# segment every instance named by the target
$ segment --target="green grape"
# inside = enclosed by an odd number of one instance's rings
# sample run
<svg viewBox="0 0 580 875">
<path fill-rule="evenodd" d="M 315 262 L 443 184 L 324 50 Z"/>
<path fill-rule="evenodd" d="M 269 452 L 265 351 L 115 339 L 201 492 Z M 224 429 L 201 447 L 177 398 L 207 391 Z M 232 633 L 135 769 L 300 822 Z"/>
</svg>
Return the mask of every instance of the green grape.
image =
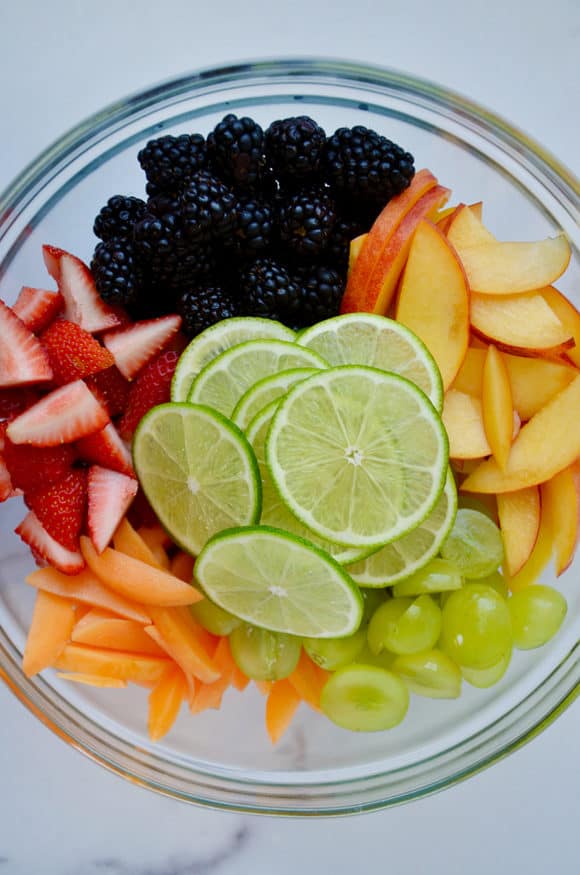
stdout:
<svg viewBox="0 0 580 875">
<path fill-rule="evenodd" d="M 452 593 L 447 600 L 442 611 L 442 625 L 440 646 L 458 665 L 470 668 L 487 668 L 497 663 L 512 646 L 512 632 L 510 614 L 506 601 L 492 587 L 477 583 L 471 583 Z"/>
<path fill-rule="evenodd" d="M 405 579 L 394 585 L 393 590 L 394 596 L 412 596 L 427 593 L 436 593 L 459 589 L 463 582 L 460 572 L 455 564 L 445 559 L 435 558 L 426 565 Z"/>
<path fill-rule="evenodd" d="M 391 595 L 387 589 L 379 588 L 365 588 L 361 587 L 360 592 L 363 598 L 363 612 L 362 625 L 367 624 L 375 610 Z"/>
<path fill-rule="evenodd" d="M 532 649 L 546 644 L 558 631 L 567 613 L 567 604 L 565 599 L 556 589 L 543 585 L 532 585 L 513 594 L 508 602 L 513 628 L 514 644 L 519 649 Z"/>
<path fill-rule="evenodd" d="M 274 632 L 244 623 L 233 630 L 230 636 L 230 645 L 233 658 L 240 670 L 248 677 L 254 680 L 267 681 L 274 681 L 284 679 L 293 672 L 297 665 L 301 650 L 301 642 L 299 638 L 282 633 Z"/>
<path fill-rule="evenodd" d="M 492 686 L 498 682 L 504 675 L 511 661 L 512 653 L 512 647 L 501 657 L 499 661 L 487 668 L 479 669 L 461 667 L 461 672 L 465 680 L 474 687 L 481 688 L 487 688 Z"/>
<path fill-rule="evenodd" d="M 460 508 L 457 513 L 453 528 L 441 548 L 442 557 L 455 563 L 463 576 L 472 579 L 484 578 L 498 569 L 504 559 L 503 543 L 500 531 L 493 521 L 479 511 L 468 508 Z"/>
<path fill-rule="evenodd" d="M 500 571 L 496 571 L 491 574 L 478 580 L 478 583 L 489 586 L 496 590 L 501 597 L 507 600 L 510 594 L 508 587 L 502 574 Z"/>
<path fill-rule="evenodd" d="M 307 653 L 313 661 L 326 670 L 333 671 L 355 661 L 357 657 L 365 645 L 366 641 L 366 629 L 360 628 L 354 634 L 346 637 L 325 639 L 307 638 L 303 639 L 303 646 Z"/>
<path fill-rule="evenodd" d="M 392 728 L 403 720 L 408 709 L 409 695 L 407 688 L 400 678 L 388 670 L 374 666 L 359 664 L 352 664 L 338 670 L 332 675 L 323 688 L 320 702 L 322 711 L 331 721 L 344 728 L 353 731 L 377 731 Z"/>
<path fill-rule="evenodd" d="M 390 670 L 393 663 L 397 655 L 383 648 L 379 654 L 373 654 L 366 642 L 363 648 L 354 661 L 355 663 L 359 664 L 375 666 Z"/>
<path fill-rule="evenodd" d="M 441 610 L 433 599 L 427 595 L 422 595 L 417 598 L 402 597 L 388 600 L 376 610 L 372 617 L 367 630 L 367 639 L 370 650 L 377 655 L 385 648 L 397 654 L 407 654 L 414 653 L 433 647 L 439 638 L 441 627 Z"/>
<path fill-rule="evenodd" d="M 459 667 L 444 653 L 436 648 L 418 653 L 398 656 L 392 664 L 392 671 L 402 677 L 411 691 L 419 695 L 432 698 L 456 698 L 460 696 L 462 679 Z"/>
<path fill-rule="evenodd" d="M 237 617 L 217 605 L 206 596 L 205 598 L 190 607 L 191 613 L 200 625 L 213 634 L 219 636 L 228 635 L 243 622 Z"/>
</svg>

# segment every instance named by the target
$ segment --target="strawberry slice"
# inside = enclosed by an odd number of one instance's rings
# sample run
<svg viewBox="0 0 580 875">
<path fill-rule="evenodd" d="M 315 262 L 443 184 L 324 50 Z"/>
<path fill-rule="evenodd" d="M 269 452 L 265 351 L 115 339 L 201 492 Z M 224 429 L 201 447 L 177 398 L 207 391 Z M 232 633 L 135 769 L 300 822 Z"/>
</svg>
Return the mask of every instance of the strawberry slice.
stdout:
<svg viewBox="0 0 580 875">
<path fill-rule="evenodd" d="M 89 332 L 94 333 L 110 329 L 121 324 L 121 320 L 117 314 L 102 301 L 98 294 L 90 271 L 86 264 L 71 254 L 52 246 L 43 246 L 43 252 L 45 263 L 50 274 L 57 282 L 64 301 L 64 316 L 68 320 L 76 323 Z"/>
<path fill-rule="evenodd" d="M 28 507 L 34 512 L 40 523 L 49 535 L 67 550 L 75 551 L 79 550 L 79 539 L 84 522 L 87 504 L 87 472 L 83 469 L 73 469 L 66 476 L 47 487 L 25 494 L 25 500 Z"/>
<path fill-rule="evenodd" d="M 65 574 L 72 575 L 79 573 L 85 565 L 82 555 L 77 551 L 68 550 L 51 537 L 41 524 L 34 512 L 30 511 L 15 531 L 30 548 L 37 562 L 46 562 Z"/>
<path fill-rule="evenodd" d="M 123 474 L 98 466 L 94 466 L 89 469 L 88 482 L 88 510 L 87 525 L 90 538 L 97 552 L 101 553 L 110 542 L 115 531 L 128 509 L 138 490 L 138 484 L 136 480 Z"/>
<path fill-rule="evenodd" d="M 33 388 L 19 387 L 0 389 L 0 420 L 6 420 L 11 419 L 29 407 L 38 400 L 38 394 Z"/>
<path fill-rule="evenodd" d="M 131 477 L 135 477 L 132 461 L 131 453 L 119 435 L 113 424 L 109 423 L 103 430 L 83 438 L 76 443 L 76 447 L 79 457 L 84 461 L 125 474 Z"/>
<path fill-rule="evenodd" d="M 64 300 L 59 292 L 23 286 L 13 307 L 13 311 L 23 322 L 30 331 L 37 333 L 45 329 L 57 316 L 64 306 Z"/>
<path fill-rule="evenodd" d="M 113 417 L 123 412 L 126 408 L 130 387 L 131 385 L 115 366 L 114 366 L 88 377 L 85 381 L 99 402 L 107 409 L 109 416 Z"/>
<path fill-rule="evenodd" d="M 179 330 L 181 323 L 181 317 L 176 314 L 133 323 L 129 327 L 106 333 L 103 337 L 103 342 L 113 355 L 117 367 L 127 379 L 131 379 L 162 349 L 172 340 Z"/>
<path fill-rule="evenodd" d="M 75 458 L 75 452 L 73 446 L 67 444 L 51 447 L 37 447 L 24 444 L 13 444 L 6 436 L 2 453 L 14 487 L 28 492 L 38 488 L 39 484 L 48 485 L 64 477 L 70 470 Z"/>
<path fill-rule="evenodd" d="M 47 353 L 52 368 L 54 381 L 60 385 L 89 376 L 112 366 L 114 362 L 112 354 L 104 347 L 88 332 L 75 323 L 65 320 L 57 320 L 42 335 L 40 339 L 43 347 Z"/>
<path fill-rule="evenodd" d="M 52 379 L 52 372 L 47 355 L 39 341 L 34 335 L 4 302 L 0 300 L 0 387 L 17 386 L 46 381 Z"/>
<path fill-rule="evenodd" d="M 0 455 L 0 503 L 1 503 L 14 496 L 20 494 L 20 491 L 15 489 L 13 486 L 10 475 L 2 455 Z"/>
<path fill-rule="evenodd" d="M 169 401 L 171 381 L 179 358 L 178 354 L 172 350 L 166 350 L 146 366 L 131 387 L 126 409 L 118 424 L 118 431 L 123 439 L 130 440 L 141 418 L 154 406 Z"/>
<path fill-rule="evenodd" d="M 54 446 L 75 441 L 104 427 L 109 421 L 108 415 L 82 380 L 77 380 L 59 388 L 45 396 L 9 423 L 6 436 L 15 444 L 29 444 L 42 447 Z"/>
</svg>

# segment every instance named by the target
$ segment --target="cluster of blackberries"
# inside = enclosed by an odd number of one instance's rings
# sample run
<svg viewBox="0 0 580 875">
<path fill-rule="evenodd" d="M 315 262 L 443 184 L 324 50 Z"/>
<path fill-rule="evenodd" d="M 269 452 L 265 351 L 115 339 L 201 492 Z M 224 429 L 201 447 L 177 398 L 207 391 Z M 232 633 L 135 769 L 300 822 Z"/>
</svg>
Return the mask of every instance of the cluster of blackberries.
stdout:
<svg viewBox="0 0 580 875">
<path fill-rule="evenodd" d="M 176 311 L 182 314 L 187 335 L 193 336 L 217 321 L 235 315 L 255 315 L 278 319 L 297 329 L 337 314 L 345 285 L 350 240 L 368 229 L 388 200 L 408 187 L 414 173 L 413 156 L 366 127 L 340 128 L 329 138 L 313 119 L 303 116 L 274 121 L 265 132 L 253 119 L 228 114 L 205 139 L 201 134 L 166 136 L 150 141 L 137 156 L 146 177 L 147 200 L 123 195 L 112 196 L 94 220 L 94 233 L 100 238 L 91 265 L 99 295 L 109 303 L 123 305 L 135 319 Z"/>
</svg>

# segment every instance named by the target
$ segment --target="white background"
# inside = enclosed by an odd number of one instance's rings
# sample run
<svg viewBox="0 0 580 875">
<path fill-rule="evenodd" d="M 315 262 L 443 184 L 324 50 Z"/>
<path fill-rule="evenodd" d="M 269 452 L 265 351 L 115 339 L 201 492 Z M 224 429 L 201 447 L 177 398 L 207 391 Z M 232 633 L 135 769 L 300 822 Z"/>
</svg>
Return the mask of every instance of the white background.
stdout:
<svg viewBox="0 0 580 875">
<path fill-rule="evenodd" d="M 437 81 L 489 106 L 535 137 L 578 173 L 580 16 L 579 0 L 461 0 L 396 0 L 294 0 L 284 5 L 272 0 L 155 0 L 99 0 L 93 3 L 58 0 L 6 0 L 1 3 L 0 102 L 0 189 L 62 131 L 108 103 L 150 84 L 195 68 L 260 57 L 319 55 L 392 66 Z M 197 809 L 159 797 L 121 781 L 69 749 L 42 726 L 5 690 L 0 688 L 0 875 L 97 875 L 163 875 L 331 873 L 373 872 L 478 875 L 511 873 L 571 875 L 579 872 L 578 815 L 580 799 L 580 707 L 572 708 L 532 744 L 490 770 L 438 796 L 391 811 L 337 821 L 302 821 L 248 817 Z"/>
</svg>

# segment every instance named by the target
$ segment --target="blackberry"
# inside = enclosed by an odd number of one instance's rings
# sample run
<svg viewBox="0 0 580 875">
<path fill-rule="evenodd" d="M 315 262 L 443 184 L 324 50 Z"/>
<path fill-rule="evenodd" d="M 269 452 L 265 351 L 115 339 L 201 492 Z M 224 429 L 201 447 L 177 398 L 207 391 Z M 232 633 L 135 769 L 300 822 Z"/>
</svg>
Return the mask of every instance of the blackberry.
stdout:
<svg viewBox="0 0 580 875">
<path fill-rule="evenodd" d="M 341 301 L 345 287 L 345 275 L 333 267 L 320 264 L 303 266 L 296 269 L 293 277 L 297 287 L 297 300 L 293 319 L 289 324 L 296 330 L 338 315 Z"/>
<path fill-rule="evenodd" d="M 162 191 L 176 191 L 183 187 L 197 171 L 205 167 L 207 163 L 207 153 L 205 140 L 201 134 L 184 134 L 177 137 L 168 135 L 149 141 L 146 145 L 138 154 L 138 160 L 146 175 L 148 182 L 154 187 L 147 193 L 152 194 Z"/>
<path fill-rule="evenodd" d="M 227 114 L 208 136 L 207 143 L 208 151 L 214 167 L 223 179 L 233 185 L 246 190 L 255 190 L 260 182 L 265 163 L 263 151 L 264 135 L 261 127 L 252 119 L 248 117 L 239 118 L 233 114 Z"/>
<path fill-rule="evenodd" d="M 133 232 L 133 237 L 136 249 L 142 259 L 150 264 L 154 263 L 157 259 L 171 252 L 177 252 L 183 248 L 183 234 L 181 216 L 177 213 L 168 212 L 157 215 L 148 211 L 134 227 Z"/>
<path fill-rule="evenodd" d="M 414 174 L 414 161 L 413 156 L 379 134 L 363 126 L 356 126 L 352 128 L 339 128 L 327 141 L 321 162 L 321 170 L 324 177 L 337 195 L 357 205 L 364 211 L 378 212 L 395 195 L 400 193 L 409 185 Z"/>
<path fill-rule="evenodd" d="M 306 258 L 313 258 L 320 254 L 328 244 L 336 219 L 336 209 L 333 199 L 324 189 L 317 187 L 300 191 L 282 200 L 279 209 L 278 219 L 280 240 L 285 248 L 294 255 Z"/>
<path fill-rule="evenodd" d="M 136 197 L 120 195 L 115 195 L 108 200 L 95 218 L 93 229 L 96 236 L 103 240 L 108 240 L 112 238 L 131 238 L 133 226 L 144 214 L 147 208 L 143 200 Z"/>
<path fill-rule="evenodd" d="M 231 236 L 224 239 L 224 247 L 239 257 L 253 256 L 269 247 L 273 236 L 275 221 L 274 210 L 271 204 L 264 200 L 251 197 L 237 199 L 235 210 L 235 222 Z"/>
<path fill-rule="evenodd" d="M 299 116 L 276 121 L 271 124 L 266 132 L 265 138 L 267 159 L 276 174 L 284 181 L 293 180 L 304 181 L 317 172 L 326 137 L 324 130 L 311 118 L 307 116 Z"/>
<path fill-rule="evenodd" d="M 368 230 L 369 224 L 362 222 L 358 217 L 349 217 L 339 214 L 337 217 L 324 253 L 324 259 L 340 270 L 346 270 L 348 266 L 350 245 L 351 240 Z"/>
<path fill-rule="evenodd" d="M 236 200 L 233 191 L 219 179 L 203 169 L 197 172 L 192 178 L 182 193 L 181 198 L 181 211 L 184 233 L 191 240 L 199 242 L 212 238 L 218 239 L 227 235 L 232 231 L 236 219 L 235 208 Z"/>
<path fill-rule="evenodd" d="M 142 282 L 141 271 L 133 243 L 127 239 L 117 238 L 112 238 L 97 244 L 90 266 L 98 293 L 105 302 L 130 308 L 136 302 L 139 295 Z"/>
<path fill-rule="evenodd" d="M 270 256 L 261 256 L 245 268 L 241 275 L 240 284 L 242 299 L 241 305 L 244 315 L 257 316 L 291 322 L 296 315 L 297 306 L 298 290 L 296 283 L 285 266 Z"/>
<path fill-rule="evenodd" d="M 237 307 L 229 293 L 221 286 L 208 284 L 210 285 L 197 286 L 185 292 L 178 301 L 177 309 L 183 320 L 183 330 L 189 338 L 193 338 L 205 329 L 222 320 L 237 315 Z"/>
</svg>

